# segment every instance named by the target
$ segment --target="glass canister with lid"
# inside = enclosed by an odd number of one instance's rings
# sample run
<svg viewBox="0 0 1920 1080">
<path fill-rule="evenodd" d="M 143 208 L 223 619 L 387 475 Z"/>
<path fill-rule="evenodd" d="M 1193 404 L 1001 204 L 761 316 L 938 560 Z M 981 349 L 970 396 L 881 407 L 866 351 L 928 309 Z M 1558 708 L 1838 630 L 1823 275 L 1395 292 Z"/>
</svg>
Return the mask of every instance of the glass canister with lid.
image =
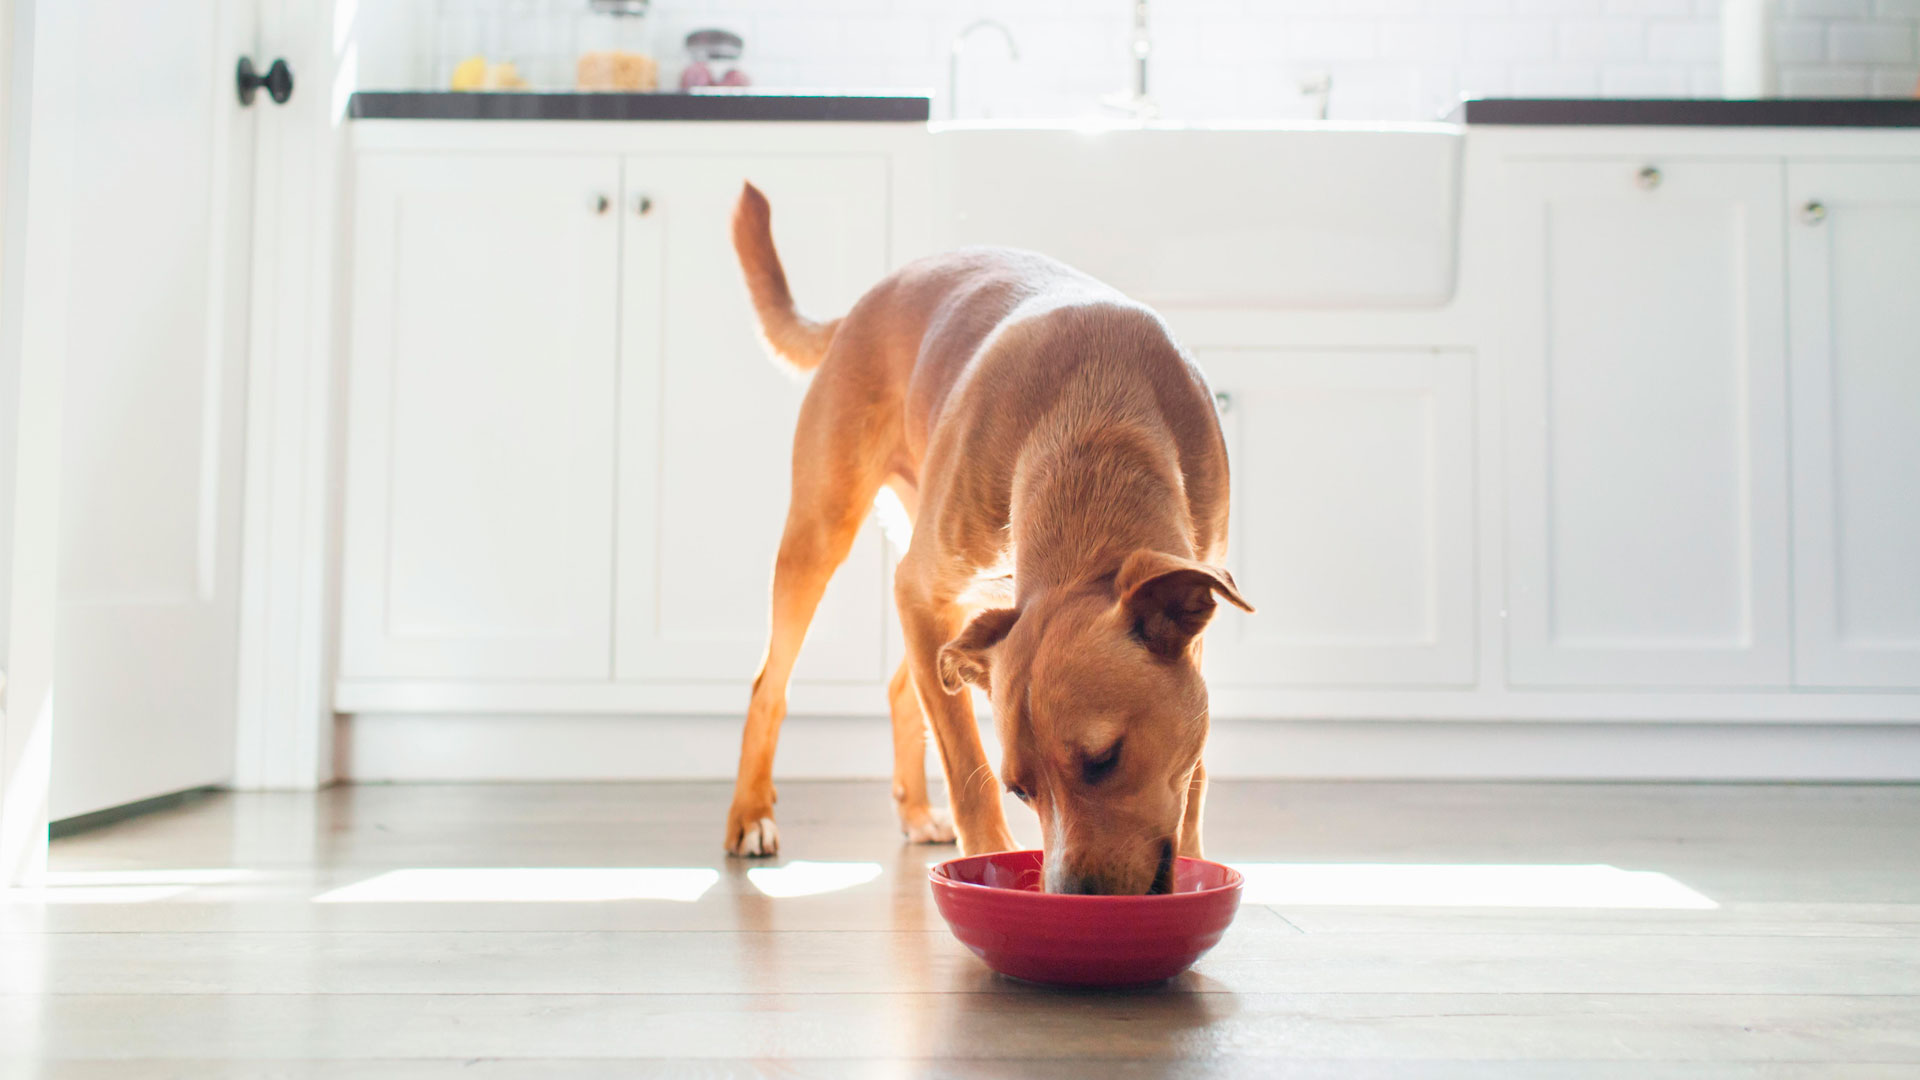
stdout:
<svg viewBox="0 0 1920 1080">
<path fill-rule="evenodd" d="M 639 92 L 656 90 L 658 86 L 658 66 L 653 54 L 649 14 L 650 0 L 587 0 L 588 12 L 577 22 L 575 85 L 579 90 Z"/>
</svg>

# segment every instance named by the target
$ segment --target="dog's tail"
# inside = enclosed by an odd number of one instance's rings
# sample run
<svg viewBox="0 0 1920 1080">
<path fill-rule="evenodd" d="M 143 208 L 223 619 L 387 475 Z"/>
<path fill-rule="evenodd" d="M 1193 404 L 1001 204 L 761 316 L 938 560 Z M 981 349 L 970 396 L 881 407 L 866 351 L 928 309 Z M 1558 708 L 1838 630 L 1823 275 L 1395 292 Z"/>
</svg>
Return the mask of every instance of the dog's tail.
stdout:
<svg viewBox="0 0 1920 1080">
<path fill-rule="evenodd" d="M 798 374 L 810 372 L 820 364 L 839 325 L 840 319 L 818 322 L 804 318 L 797 311 L 771 235 L 769 203 L 763 193 L 750 183 L 744 184 L 732 218 L 732 239 L 767 348 L 775 359 Z"/>
</svg>

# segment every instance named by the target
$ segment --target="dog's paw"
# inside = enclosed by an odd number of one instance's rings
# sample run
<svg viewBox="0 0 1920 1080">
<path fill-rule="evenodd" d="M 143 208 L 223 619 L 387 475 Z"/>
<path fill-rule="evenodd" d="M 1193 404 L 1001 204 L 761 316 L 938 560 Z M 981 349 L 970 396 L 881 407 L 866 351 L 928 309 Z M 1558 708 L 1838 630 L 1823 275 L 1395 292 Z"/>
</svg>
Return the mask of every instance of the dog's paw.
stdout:
<svg viewBox="0 0 1920 1080">
<path fill-rule="evenodd" d="M 772 817 L 764 816 L 736 824 L 730 824 L 726 849 L 730 855 L 740 857 L 754 857 L 773 856 L 778 854 L 779 842 L 777 827 Z"/>
<path fill-rule="evenodd" d="M 913 844 L 944 844 L 956 842 L 956 833 L 949 810 L 945 808 L 927 808 L 916 813 L 903 815 L 901 826 L 906 840 Z"/>
</svg>

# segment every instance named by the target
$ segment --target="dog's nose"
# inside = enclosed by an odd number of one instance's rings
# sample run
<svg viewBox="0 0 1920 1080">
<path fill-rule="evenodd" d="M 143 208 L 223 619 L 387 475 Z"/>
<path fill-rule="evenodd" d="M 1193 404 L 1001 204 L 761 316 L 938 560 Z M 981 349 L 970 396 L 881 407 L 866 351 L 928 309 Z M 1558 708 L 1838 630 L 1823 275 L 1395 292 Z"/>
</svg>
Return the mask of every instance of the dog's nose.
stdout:
<svg viewBox="0 0 1920 1080">
<path fill-rule="evenodd" d="M 1104 884 L 1097 876 L 1090 874 L 1070 874 L 1067 878 L 1065 892 L 1082 895 L 1099 895 L 1108 892 Z"/>
</svg>

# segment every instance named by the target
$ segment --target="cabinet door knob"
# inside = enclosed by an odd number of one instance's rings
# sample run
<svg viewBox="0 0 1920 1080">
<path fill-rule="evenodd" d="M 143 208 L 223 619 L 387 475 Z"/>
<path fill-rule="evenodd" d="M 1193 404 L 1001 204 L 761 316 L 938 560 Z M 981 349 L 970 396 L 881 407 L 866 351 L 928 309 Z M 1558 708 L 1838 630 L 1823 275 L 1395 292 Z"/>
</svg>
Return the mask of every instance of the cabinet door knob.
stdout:
<svg viewBox="0 0 1920 1080">
<path fill-rule="evenodd" d="M 1661 170 L 1654 166 L 1649 165 L 1641 168 L 1636 175 L 1636 184 L 1644 190 L 1653 190 L 1661 184 L 1663 177 Z"/>
<path fill-rule="evenodd" d="M 1824 221 L 1827 215 L 1827 208 L 1818 200 L 1809 200 L 1801 210 L 1801 220 L 1808 225 L 1819 225 Z"/>
<path fill-rule="evenodd" d="M 641 194 L 634 201 L 634 211 L 637 216 L 648 216 L 654 208 L 654 203 L 649 195 Z"/>
<path fill-rule="evenodd" d="M 235 75 L 237 96 L 242 107 L 251 105 L 260 89 L 266 89 L 270 98 L 276 104 L 284 104 L 290 99 L 294 86 L 291 70 L 284 59 L 275 59 L 263 75 L 257 70 L 250 57 L 242 56 L 237 62 Z"/>
<path fill-rule="evenodd" d="M 602 193 L 591 196 L 589 200 L 590 209 L 597 215 L 605 215 L 611 207 L 611 200 L 606 194 Z"/>
</svg>

